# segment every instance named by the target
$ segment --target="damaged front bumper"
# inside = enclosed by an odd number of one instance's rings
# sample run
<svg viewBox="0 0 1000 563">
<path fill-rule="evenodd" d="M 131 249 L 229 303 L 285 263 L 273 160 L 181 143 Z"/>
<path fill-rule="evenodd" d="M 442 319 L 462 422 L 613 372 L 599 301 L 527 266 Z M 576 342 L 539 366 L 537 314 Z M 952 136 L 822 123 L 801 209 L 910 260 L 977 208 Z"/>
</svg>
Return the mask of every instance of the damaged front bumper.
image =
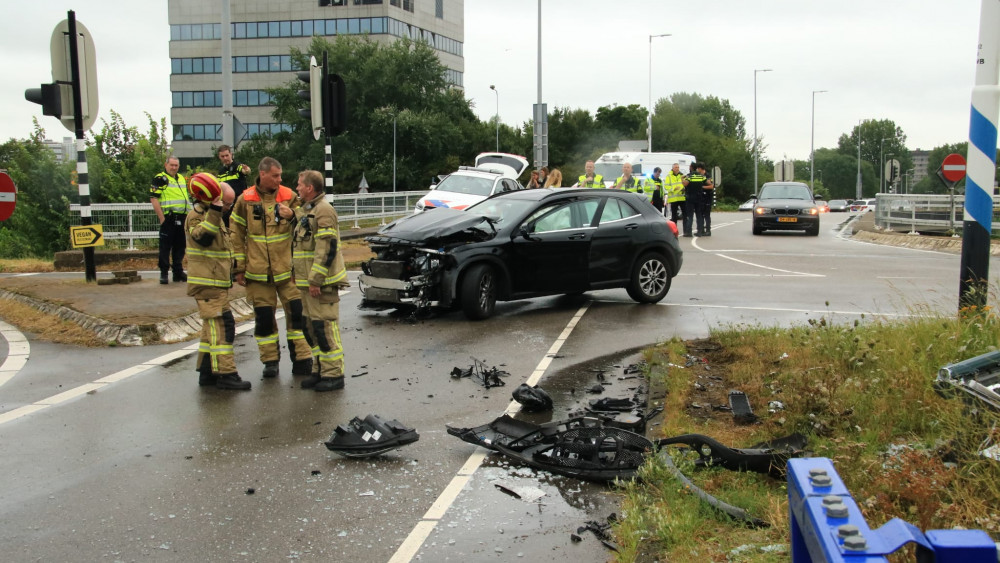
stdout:
<svg viewBox="0 0 1000 563">
<path fill-rule="evenodd" d="M 364 298 L 360 307 L 364 309 L 379 309 L 396 306 L 412 306 L 419 310 L 432 307 L 447 306 L 450 300 L 443 290 L 442 285 L 443 274 L 449 257 L 441 251 L 422 248 L 407 248 L 399 250 L 384 249 L 383 254 L 400 254 L 396 259 L 376 258 L 362 264 L 362 274 L 359 278 L 359 288 Z"/>
</svg>

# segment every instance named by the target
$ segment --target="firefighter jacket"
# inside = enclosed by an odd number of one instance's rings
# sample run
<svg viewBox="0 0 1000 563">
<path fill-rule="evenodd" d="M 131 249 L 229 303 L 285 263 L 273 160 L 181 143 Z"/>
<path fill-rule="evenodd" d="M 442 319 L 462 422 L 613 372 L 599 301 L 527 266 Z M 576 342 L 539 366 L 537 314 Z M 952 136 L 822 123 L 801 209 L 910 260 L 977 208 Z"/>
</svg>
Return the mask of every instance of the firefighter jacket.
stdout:
<svg viewBox="0 0 1000 563">
<path fill-rule="evenodd" d="M 293 262 L 296 287 L 307 288 L 311 285 L 320 287 L 334 285 L 346 286 L 346 270 L 342 253 L 339 247 L 338 216 L 332 205 L 326 201 L 324 194 L 296 209 L 296 223 L 293 235 Z"/>
<path fill-rule="evenodd" d="M 249 188 L 237 199 L 230 217 L 235 265 L 234 274 L 244 273 L 246 280 L 269 283 L 279 283 L 290 280 L 292 276 L 292 232 L 295 220 L 286 220 L 276 216 L 277 203 L 281 203 L 295 209 L 299 204 L 299 199 L 289 187 L 281 186 L 272 193 L 263 192 L 256 185 Z"/>
<path fill-rule="evenodd" d="M 594 179 L 588 183 L 586 175 L 579 176 L 578 181 L 578 187 L 593 188 L 604 188 L 605 186 L 603 182 L 603 176 L 599 174 L 595 174 Z"/>
<path fill-rule="evenodd" d="M 232 248 L 228 230 L 222 222 L 222 208 L 198 202 L 187 215 L 184 226 L 187 244 L 188 276 L 188 290 L 189 296 L 201 286 L 224 288 L 232 287 L 231 276 L 233 258 Z"/>
<path fill-rule="evenodd" d="M 174 214 L 185 214 L 191 209 L 185 177 L 179 173 L 176 178 L 170 176 L 165 172 L 161 172 L 153 178 L 150 189 L 150 196 L 159 200 L 161 209 L 165 215 Z"/>
<path fill-rule="evenodd" d="M 683 182 L 684 177 L 681 173 L 674 174 L 672 170 L 667 173 L 665 178 L 666 190 L 667 194 L 666 201 L 670 203 L 684 201 L 686 200 L 685 189 Z"/>
</svg>

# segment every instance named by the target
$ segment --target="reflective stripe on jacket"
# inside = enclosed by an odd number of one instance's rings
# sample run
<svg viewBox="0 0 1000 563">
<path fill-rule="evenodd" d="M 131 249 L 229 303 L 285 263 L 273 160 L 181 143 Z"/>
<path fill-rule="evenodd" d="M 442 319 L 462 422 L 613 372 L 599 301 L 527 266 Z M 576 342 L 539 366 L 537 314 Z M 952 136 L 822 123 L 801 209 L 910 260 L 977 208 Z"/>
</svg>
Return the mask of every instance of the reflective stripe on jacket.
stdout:
<svg viewBox="0 0 1000 563">
<path fill-rule="evenodd" d="M 306 288 L 312 285 L 320 287 L 331 285 L 346 285 L 346 270 L 339 242 L 338 217 L 334 208 L 326 200 L 324 194 L 296 209 L 297 220 L 293 236 L 293 266 L 296 287 Z"/>
<path fill-rule="evenodd" d="M 198 290 L 198 286 L 206 286 L 224 288 L 232 287 L 231 276 L 233 258 L 229 232 L 223 224 L 221 212 L 199 202 L 193 206 L 185 221 L 185 230 L 187 246 L 186 251 L 188 263 L 188 294 L 192 295 Z"/>
<path fill-rule="evenodd" d="M 154 177 L 165 177 L 168 181 L 168 185 L 161 187 L 155 186 L 151 186 L 150 191 L 150 196 L 158 199 L 162 210 L 164 214 L 185 214 L 191 209 L 186 182 L 184 176 L 179 173 L 176 178 L 171 177 L 165 172 L 161 172 Z"/>
<path fill-rule="evenodd" d="M 257 186 L 252 186 L 236 199 L 231 217 L 232 239 L 235 262 L 234 273 L 244 273 L 246 279 L 260 282 L 277 283 L 290 280 L 292 276 L 292 240 L 293 220 L 276 220 L 275 211 L 277 203 L 282 203 L 294 209 L 300 205 L 296 195 L 289 187 L 281 186 L 273 193 L 259 193 Z"/>
<path fill-rule="evenodd" d="M 595 188 L 604 188 L 603 176 L 599 174 L 595 174 L 593 181 L 588 182 L 585 175 L 579 176 L 578 181 L 578 187 Z"/>
<path fill-rule="evenodd" d="M 654 198 L 654 194 L 659 191 L 662 199 L 665 199 L 664 194 L 664 189 L 665 183 L 664 179 L 656 179 L 651 177 L 647 179 L 644 186 L 647 197 L 651 202 Z"/>
<path fill-rule="evenodd" d="M 641 190 L 644 182 L 643 178 L 639 177 L 633 175 L 630 182 L 623 183 L 620 185 L 620 189 L 635 193 Z M 614 185 L 619 185 L 623 180 L 624 176 L 619 176 L 616 180 Z"/>
</svg>

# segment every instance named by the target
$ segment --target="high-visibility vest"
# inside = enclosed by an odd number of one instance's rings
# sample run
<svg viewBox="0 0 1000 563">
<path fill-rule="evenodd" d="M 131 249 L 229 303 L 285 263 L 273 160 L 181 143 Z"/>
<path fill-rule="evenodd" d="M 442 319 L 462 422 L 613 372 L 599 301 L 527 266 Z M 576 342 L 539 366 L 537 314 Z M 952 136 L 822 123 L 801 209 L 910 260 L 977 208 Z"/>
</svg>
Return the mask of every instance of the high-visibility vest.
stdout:
<svg viewBox="0 0 1000 563">
<path fill-rule="evenodd" d="M 150 191 L 151 197 L 158 198 L 161 209 L 164 214 L 186 214 L 192 207 L 189 200 L 186 182 L 183 175 L 178 174 L 176 178 L 171 177 L 165 172 L 161 172 L 153 178 L 162 176 L 168 180 L 168 185 L 161 187 L 155 186 L 151 186 Z"/>
<path fill-rule="evenodd" d="M 604 188 L 605 186 L 603 182 L 603 176 L 599 174 L 595 174 L 593 181 L 588 182 L 585 175 L 579 176 L 578 181 L 578 187 L 597 188 Z"/>
<path fill-rule="evenodd" d="M 644 182 L 642 178 L 633 175 L 631 178 L 631 183 L 626 183 L 621 185 L 620 188 L 630 192 L 636 193 L 643 189 Z M 614 185 L 618 185 L 623 180 L 624 176 L 619 176 L 616 180 Z"/>
<path fill-rule="evenodd" d="M 661 197 L 664 201 L 666 198 L 664 192 L 665 183 L 664 179 L 657 179 L 652 177 L 647 179 L 644 186 L 647 197 L 651 202 L 654 198 L 655 191 L 660 191 Z"/>
<path fill-rule="evenodd" d="M 679 173 L 674 174 L 672 170 L 667 173 L 665 180 L 667 194 L 666 201 L 670 203 L 677 202 L 686 201 L 684 185 L 683 184 L 683 175 Z"/>
</svg>

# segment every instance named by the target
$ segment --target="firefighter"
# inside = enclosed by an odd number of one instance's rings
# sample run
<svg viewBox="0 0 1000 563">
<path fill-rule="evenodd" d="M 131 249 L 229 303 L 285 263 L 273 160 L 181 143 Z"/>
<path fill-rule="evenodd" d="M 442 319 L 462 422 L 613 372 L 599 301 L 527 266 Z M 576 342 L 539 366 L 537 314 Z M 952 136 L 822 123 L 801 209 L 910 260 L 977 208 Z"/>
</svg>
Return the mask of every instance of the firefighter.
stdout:
<svg viewBox="0 0 1000 563">
<path fill-rule="evenodd" d="M 236 282 L 246 287 L 247 297 L 254 308 L 255 322 L 255 335 L 265 378 L 276 378 L 279 373 L 280 349 L 275 309 L 279 300 L 285 312 L 288 351 L 292 359 L 292 375 L 309 375 L 312 371 L 312 356 L 304 335 L 303 314 L 301 296 L 292 279 L 292 232 L 295 214 L 293 210 L 299 203 L 294 191 L 281 184 L 282 166 L 275 158 L 263 157 L 258 166 L 258 178 L 256 184 L 250 187 L 237 199 L 230 217 L 232 226 L 232 238 L 236 263 L 234 270 Z"/>
<path fill-rule="evenodd" d="M 235 320 L 229 305 L 228 293 L 231 286 L 232 250 L 228 230 L 223 223 L 222 214 L 233 205 L 235 194 L 232 188 L 209 174 L 201 173 L 191 178 L 191 193 L 197 201 L 187 215 L 184 228 L 187 240 L 189 272 L 188 277 L 187 294 L 195 299 L 203 324 L 196 365 L 199 373 L 199 385 L 229 390 L 249 390 L 252 384 L 239 378 L 234 360 L 233 343 L 235 336 Z M 206 190 L 199 194 L 198 189 Z"/>
<path fill-rule="evenodd" d="M 158 264 L 160 271 L 160 284 L 168 284 L 168 275 L 172 265 L 174 283 L 186 281 L 186 275 L 183 270 L 183 260 L 185 248 L 185 233 L 184 226 L 186 215 L 191 208 L 185 178 L 178 172 L 180 166 L 178 157 L 169 156 L 164 163 L 165 171 L 157 174 L 151 181 L 150 200 L 160 223 Z"/>
<path fill-rule="evenodd" d="M 301 388 L 324 392 L 344 388 L 344 354 L 339 329 L 339 288 L 347 286 L 345 266 L 339 243 L 338 216 L 332 205 L 325 200 L 324 177 L 314 169 L 300 172 L 297 188 L 302 204 L 296 211 L 297 220 L 293 236 L 293 268 L 295 283 L 302 294 L 306 340 L 313 351 L 313 374 L 301 382 Z"/>
</svg>

